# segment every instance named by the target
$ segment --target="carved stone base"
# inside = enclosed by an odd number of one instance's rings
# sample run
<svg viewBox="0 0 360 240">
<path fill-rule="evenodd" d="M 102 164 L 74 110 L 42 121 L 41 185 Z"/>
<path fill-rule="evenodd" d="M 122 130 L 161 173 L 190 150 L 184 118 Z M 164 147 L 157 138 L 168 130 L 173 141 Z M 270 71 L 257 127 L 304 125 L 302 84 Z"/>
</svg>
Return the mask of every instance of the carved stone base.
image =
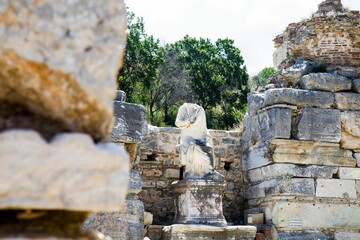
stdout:
<svg viewBox="0 0 360 240">
<path fill-rule="evenodd" d="M 161 240 L 191 240 L 195 239 L 208 240 L 214 240 L 212 239 L 221 240 L 251 240 L 255 239 L 256 233 L 256 227 L 252 226 L 238 226 L 220 227 L 201 225 L 191 225 L 175 224 L 175 225 L 164 227 L 162 231 L 162 236 Z"/>
<path fill-rule="evenodd" d="M 175 194 L 175 216 L 173 222 L 175 224 L 200 224 L 224 227 L 227 223 L 223 215 L 222 196 L 225 186 L 225 180 L 205 179 L 184 179 L 173 184 L 172 189 Z"/>
</svg>

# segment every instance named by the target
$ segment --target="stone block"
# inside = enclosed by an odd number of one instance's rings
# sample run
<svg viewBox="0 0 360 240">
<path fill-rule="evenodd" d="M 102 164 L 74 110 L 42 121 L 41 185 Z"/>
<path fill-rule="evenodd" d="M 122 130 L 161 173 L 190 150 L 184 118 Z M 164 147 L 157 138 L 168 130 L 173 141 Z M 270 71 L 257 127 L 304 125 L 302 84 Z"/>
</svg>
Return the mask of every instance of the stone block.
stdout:
<svg viewBox="0 0 360 240">
<path fill-rule="evenodd" d="M 168 178 L 179 179 L 180 177 L 180 170 L 178 169 L 166 169 L 164 173 L 164 177 Z"/>
<path fill-rule="evenodd" d="M 160 177 L 162 175 L 162 171 L 158 169 L 145 169 L 147 170 L 143 170 L 143 176 L 148 177 Z"/>
<path fill-rule="evenodd" d="M 345 77 L 336 74 L 326 73 L 311 73 L 307 75 L 306 75 L 301 78 L 301 88 L 309 90 L 314 90 L 327 91 L 332 92 L 347 91 L 351 90 L 352 86 L 352 81 L 349 79 Z"/>
<path fill-rule="evenodd" d="M 295 64 L 281 71 L 281 76 L 285 81 L 288 85 L 293 86 L 298 86 L 300 83 L 301 77 L 306 74 L 310 73 L 312 70 L 312 63 L 311 63 L 307 61 L 297 61 Z"/>
<path fill-rule="evenodd" d="M 332 179 L 331 179 L 316 179 L 316 196 L 319 197 L 323 197 L 342 198 L 356 198 L 356 193 L 355 180 Z"/>
<path fill-rule="evenodd" d="M 360 167 L 360 152 L 355 152 L 354 155 L 355 160 L 356 158 L 357 165 L 355 166 Z"/>
<path fill-rule="evenodd" d="M 264 224 L 264 214 L 262 213 L 256 213 L 252 214 L 247 214 L 247 224 L 250 225 L 255 225 Z"/>
<path fill-rule="evenodd" d="M 135 170 L 134 168 L 130 170 L 130 173 L 128 185 L 128 190 L 127 194 L 139 194 L 142 189 L 142 178 L 140 173 L 136 168 Z"/>
<path fill-rule="evenodd" d="M 141 105 L 123 102 L 118 101 L 114 101 L 115 124 L 109 137 L 108 141 L 114 142 L 135 143 L 141 143 L 148 134 L 148 126 L 145 108 Z"/>
<path fill-rule="evenodd" d="M 248 150 L 244 151 L 242 164 L 243 168 L 245 171 L 263 166 L 270 164 L 272 162 L 272 158 L 271 158 L 269 146 L 267 144 L 263 144 L 261 145 L 252 147 Z"/>
<path fill-rule="evenodd" d="M 352 81 L 353 85 L 353 91 L 357 93 L 360 93 L 360 79 L 355 79 Z"/>
<path fill-rule="evenodd" d="M 304 108 L 298 113 L 293 130 L 294 137 L 299 140 L 314 141 L 339 142 L 341 137 L 341 131 L 340 133 L 341 126 L 340 115 L 340 111 L 335 109 Z"/>
<path fill-rule="evenodd" d="M 280 195 L 303 196 L 311 196 L 315 195 L 314 183 L 314 179 L 307 179 L 290 178 L 288 179 L 276 179 L 265 181 L 259 184 L 249 187 L 247 198 L 262 198 L 271 195 Z"/>
<path fill-rule="evenodd" d="M 156 181 L 154 180 L 143 180 L 143 188 L 156 188 Z"/>
<path fill-rule="evenodd" d="M 118 211 L 126 196 L 129 173 L 129 158 L 124 149 L 112 143 L 101 143 L 95 144 L 88 135 L 75 133 L 69 134 L 59 134 L 48 143 L 32 130 L 13 130 L 0 133 L 0 183 L 0 209 L 14 208 L 19 209 L 38 209 L 55 210 L 60 209 L 78 211 Z"/>
<path fill-rule="evenodd" d="M 162 236 L 161 240 L 192 240 L 197 239 L 206 240 L 221 239 L 244 240 L 254 240 L 256 233 L 256 227 L 252 226 L 236 226 L 222 227 L 218 227 L 203 225 L 191 225 L 175 224 L 173 225 L 164 227 L 162 232 Z"/>
<path fill-rule="evenodd" d="M 338 167 L 328 166 L 310 165 L 306 165 L 284 164 L 274 163 L 274 164 L 259 168 L 248 171 L 247 176 L 247 182 L 256 182 L 285 177 L 287 178 L 292 177 L 315 178 L 332 178 L 334 174 L 338 173 Z"/>
<path fill-rule="evenodd" d="M 340 179 L 353 179 L 360 180 L 360 168 L 347 168 L 341 167 L 339 168 L 339 172 L 338 174 Z"/>
<path fill-rule="evenodd" d="M 248 97 L 248 101 L 249 113 L 252 114 L 256 113 L 260 109 L 269 106 L 277 104 L 286 104 L 301 107 L 310 107 L 329 108 L 333 105 L 334 101 L 334 94 L 330 92 L 305 90 L 289 88 L 279 88 L 277 89 L 272 89 L 268 90 L 263 93 L 251 94 Z"/>
<path fill-rule="evenodd" d="M 162 232 L 162 228 L 165 226 L 155 225 L 150 225 L 148 228 L 147 232 L 147 236 L 152 240 L 160 240 L 161 238 Z"/>
<path fill-rule="evenodd" d="M 336 232 L 334 235 L 334 240 L 359 240 L 360 238 L 360 233 L 343 232 Z"/>
<path fill-rule="evenodd" d="M 58 1 L 50 3 L 46 1 L 21 1 L 3 0 L 0 15 L 5 17 L 0 19 L 0 77 L 0 104 L 8 104 L 20 106 L 34 115 L 49 119 L 55 120 L 60 131 L 85 132 L 97 140 L 102 140 L 110 133 L 113 122 L 113 107 L 112 102 L 115 97 L 116 83 L 116 76 L 122 61 L 126 37 L 126 14 L 124 2 L 115 0 L 100 2 L 96 0 L 82 1 L 76 1 L 66 6 L 66 2 Z"/>
<path fill-rule="evenodd" d="M 126 100 L 126 94 L 125 92 L 120 90 L 116 90 L 116 94 L 115 101 L 121 101 L 125 102 Z"/>
<path fill-rule="evenodd" d="M 282 233 L 278 233 L 278 240 L 332 240 L 332 238 L 328 236 L 321 232 L 292 232 L 288 233 L 280 232 Z"/>
<path fill-rule="evenodd" d="M 164 181 L 158 181 L 156 184 L 157 187 L 160 188 L 166 188 L 168 185 L 168 183 Z"/>
<path fill-rule="evenodd" d="M 345 110 L 360 110 L 360 94 L 354 93 L 344 92 L 340 92 L 342 93 L 335 93 L 335 104 L 338 109 Z"/>
<path fill-rule="evenodd" d="M 339 144 L 322 142 L 304 141 L 274 139 L 270 141 L 274 148 L 272 159 L 274 162 L 283 163 L 305 164 L 317 165 L 340 166 L 345 166 L 354 167 L 356 164 L 356 160 L 354 159 L 352 151 L 348 150 L 341 149 Z"/>
<path fill-rule="evenodd" d="M 273 207 L 267 210 L 268 218 L 271 219 L 272 223 L 276 225 L 278 231 L 296 231 L 309 229 L 313 230 L 328 229 L 334 229 L 343 230 L 345 225 L 348 230 L 357 231 L 360 227 L 360 207 L 358 204 L 338 203 L 309 203 L 291 202 L 277 201 Z"/>
<path fill-rule="evenodd" d="M 360 149 L 360 111 L 346 111 L 341 114 L 341 119 L 342 129 L 341 138 L 340 142 L 342 147 L 346 149 Z"/>
<path fill-rule="evenodd" d="M 292 110 L 287 108 L 272 108 L 258 114 L 259 128 L 260 135 L 262 141 L 266 141 L 270 139 L 275 138 L 289 139 L 291 135 L 291 128 Z"/>
</svg>

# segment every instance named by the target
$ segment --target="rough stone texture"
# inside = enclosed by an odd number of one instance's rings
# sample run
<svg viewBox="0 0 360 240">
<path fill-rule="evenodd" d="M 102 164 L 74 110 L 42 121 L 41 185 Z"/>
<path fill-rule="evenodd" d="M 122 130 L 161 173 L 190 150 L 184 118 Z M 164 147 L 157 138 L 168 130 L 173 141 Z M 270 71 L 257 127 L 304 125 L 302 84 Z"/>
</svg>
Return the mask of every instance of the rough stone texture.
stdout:
<svg viewBox="0 0 360 240">
<path fill-rule="evenodd" d="M 355 152 L 354 155 L 355 160 L 356 158 L 357 163 L 357 167 L 360 167 L 360 152 Z"/>
<path fill-rule="evenodd" d="M 291 128 L 292 110 L 287 108 L 272 108 L 258 114 L 259 121 L 259 131 L 262 142 L 273 138 L 280 138 L 289 139 L 291 135 Z"/>
<path fill-rule="evenodd" d="M 126 100 L 126 94 L 125 92 L 120 90 L 116 90 L 116 94 L 115 101 L 121 101 L 125 102 Z"/>
<path fill-rule="evenodd" d="M 360 180 L 360 168 L 345 168 L 341 167 L 339 168 L 339 172 L 338 174 L 340 179 L 355 179 Z"/>
<path fill-rule="evenodd" d="M 359 11 L 351 11 L 329 4 L 335 1 L 326 1 L 323 5 L 319 6 L 319 11 L 314 14 L 311 18 L 298 23 L 291 23 L 283 33 L 277 36 L 274 40 L 277 49 L 274 55 L 274 65 L 278 68 L 287 67 L 299 59 L 306 59 L 312 61 L 319 61 L 328 67 L 328 70 L 336 70 L 346 72 L 352 72 L 355 76 L 359 76 L 360 72 L 360 59 L 359 57 L 360 47 L 358 43 L 360 40 L 359 34 L 360 16 Z"/>
<path fill-rule="evenodd" d="M 299 85 L 300 81 L 302 76 L 307 74 L 311 72 L 312 70 L 312 65 L 310 62 L 306 61 L 295 61 L 297 62 L 293 65 L 285 69 L 282 69 L 280 74 L 287 84 L 288 85 L 292 86 L 296 86 Z"/>
<path fill-rule="evenodd" d="M 179 179 L 180 175 L 180 169 L 178 165 L 179 158 L 175 146 L 179 144 L 180 130 L 177 128 L 161 128 L 150 126 L 149 133 L 144 142 L 140 144 L 139 148 L 140 160 L 138 169 L 143 175 L 143 189 L 140 194 L 140 198 L 144 201 L 145 210 L 154 214 L 154 224 L 164 225 L 171 224 L 174 214 L 174 200 L 170 193 L 170 187 L 172 182 Z M 236 224 L 240 224 L 243 219 L 243 209 L 244 193 L 243 176 L 241 168 L 241 157 L 240 132 L 235 131 L 213 130 L 209 130 L 212 139 L 215 154 L 216 170 L 224 176 L 227 183 L 223 199 L 223 212 L 228 223 Z M 144 176 L 144 172 L 149 173 L 156 173 L 156 175 L 149 174 L 148 176 Z"/>
<path fill-rule="evenodd" d="M 271 165 L 255 169 L 248 171 L 245 175 L 245 179 L 249 182 L 253 182 L 251 183 L 262 181 L 278 178 L 283 178 L 281 177 L 288 178 L 296 177 L 309 178 L 332 178 L 338 171 L 338 167 L 329 166 L 307 165 L 282 164 L 276 163 Z"/>
<path fill-rule="evenodd" d="M 360 239 L 360 233 L 341 232 L 336 232 L 334 235 L 334 240 L 356 240 Z"/>
<path fill-rule="evenodd" d="M 144 140 L 148 133 L 148 125 L 145 108 L 141 105 L 130 103 L 123 102 L 119 101 L 114 101 L 115 124 L 109 137 L 108 141 L 114 142 L 133 143 L 139 143 Z"/>
<path fill-rule="evenodd" d="M 309 90 L 319 90 L 328 91 L 332 92 L 347 91 L 351 90 L 352 86 L 352 81 L 349 79 L 345 77 L 339 75 L 327 73 L 311 73 L 307 75 L 306 75 L 301 78 L 301 88 Z"/>
<path fill-rule="evenodd" d="M 278 236 L 278 240 L 331 240 L 331 238 L 320 232 L 292 232 L 290 233 L 279 233 Z"/>
<path fill-rule="evenodd" d="M 341 114 L 342 132 L 341 140 L 340 142 L 342 147 L 346 149 L 360 149 L 360 111 L 345 111 Z"/>
<path fill-rule="evenodd" d="M 356 204 L 347 204 L 339 203 L 341 204 L 329 203 L 292 203 L 280 201 L 274 204 L 276 205 L 268 211 L 271 216 L 272 221 L 277 227 L 277 229 L 283 231 L 305 229 L 324 229 L 328 228 L 333 229 L 338 229 L 342 231 L 351 230 L 358 230 L 360 226 L 360 207 Z"/>
<path fill-rule="evenodd" d="M 81 211 L 115 211 L 121 208 L 127 190 L 128 168 L 128 155 L 124 150 L 112 143 L 100 143 L 95 145 L 89 136 L 84 134 L 59 134 L 47 144 L 36 132 L 29 130 L 12 130 L 0 133 L 0 180 L 1 184 L 0 189 L 0 208 L 39 209 L 61 209 Z"/>
<path fill-rule="evenodd" d="M 315 194 L 314 183 L 314 179 L 305 179 L 290 178 L 286 179 L 275 179 L 267 181 L 261 182 L 260 184 L 249 187 L 247 194 L 247 198 L 260 198 L 271 195 L 289 195 L 296 196 L 307 195 L 312 196 Z"/>
<path fill-rule="evenodd" d="M 335 104 L 338 109 L 345 110 L 360 110 L 360 94 L 354 93 L 343 92 L 339 93 L 335 93 Z"/>
<path fill-rule="evenodd" d="M 256 233 L 256 227 L 250 226 L 240 226 L 222 227 L 218 227 L 202 225 L 189 225 L 175 224 L 175 225 L 164 227 L 161 240 L 191 240 L 196 239 L 203 240 L 222 239 L 245 240 L 254 240 Z"/>
<path fill-rule="evenodd" d="M 271 149 L 268 144 L 261 144 L 256 146 L 255 146 L 248 149 L 248 150 L 244 151 L 243 156 L 242 167 L 245 171 L 256 168 L 268 165 L 272 162 Z"/>
<path fill-rule="evenodd" d="M 294 137 L 299 140 L 313 141 L 317 141 L 334 142 L 336 143 L 340 141 L 341 136 L 340 131 L 341 126 L 340 115 L 340 111 L 335 109 L 329 109 L 307 108 L 303 108 L 299 113 L 296 119 L 295 124 L 293 131 Z"/>
<path fill-rule="evenodd" d="M 104 139 L 111 130 L 113 120 L 112 116 L 113 108 L 112 101 L 115 97 L 116 81 L 116 74 L 120 65 L 125 45 L 126 17 L 124 2 L 115 0 L 107 1 L 103 3 L 96 0 L 71 2 L 62 0 L 50 3 L 44 0 L 17 1 L 3 0 L 0 9 L 0 70 L 0 99 L 1 105 L 8 104 L 19 106 L 34 115 L 57 122 L 59 132 L 65 130 L 75 132 L 83 132 L 89 134 L 96 140 Z"/>
<path fill-rule="evenodd" d="M 329 108 L 333 105 L 334 101 L 334 94 L 329 92 L 315 91 L 287 88 L 282 88 L 278 89 L 270 89 L 263 93 L 252 94 L 248 95 L 249 111 L 251 114 L 255 112 L 264 107 L 269 106 L 276 104 L 287 104 L 296 106 L 301 107 L 310 107 Z"/>
<path fill-rule="evenodd" d="M 350 198 L 356 198 L 356 193 L 355 180 L 332 179 L 331 179 L 317 179 L 316 182 L 316 196 L 319 197 Z"/>
<path fill-rule="evenodd" d="M 353 91 L 357 93 L 360 93 L 360 79 L 355 79 L 352 81 L 353 85 Z"/>
</svg>

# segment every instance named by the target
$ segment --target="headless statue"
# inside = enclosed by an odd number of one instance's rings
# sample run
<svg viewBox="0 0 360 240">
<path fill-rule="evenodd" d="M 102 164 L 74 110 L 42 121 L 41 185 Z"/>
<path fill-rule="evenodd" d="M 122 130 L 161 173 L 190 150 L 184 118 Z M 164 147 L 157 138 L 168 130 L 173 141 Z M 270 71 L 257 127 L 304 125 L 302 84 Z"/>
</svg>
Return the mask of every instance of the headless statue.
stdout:
<svg viewBox="0 0 360 240">
<path fill-rule="evenodd" d="M 175 125 L 181 129 L 180 145 L 178 145 L 180 152 L 180 162 L 181 166 L 185 166 L 184 178 L 201 178 L 210 173 L 214 170 L 214 155 L 212 146 L 209 143 L 211 137 L 207 129 L 205 111 L 201 106 L 191 103 L 185 103 L 179 108 L 176 120 Z"/>
</svg>

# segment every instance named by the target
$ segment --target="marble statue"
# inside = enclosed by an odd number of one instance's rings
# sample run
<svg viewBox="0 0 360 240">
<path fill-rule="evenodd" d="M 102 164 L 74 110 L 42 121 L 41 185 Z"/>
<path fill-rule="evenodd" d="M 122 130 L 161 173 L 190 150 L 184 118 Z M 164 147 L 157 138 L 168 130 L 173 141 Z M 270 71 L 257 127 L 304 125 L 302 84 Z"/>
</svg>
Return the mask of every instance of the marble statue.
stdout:
<svg viewBox="0 0 360 240">
<path fill-rule="evenodd" d="M 180 143 L 178 146 L 180 153 L 180 165 L 185 167 L 184 178 L 200 178 L 210 173 L 214 170 L 214 155 L 212 146 L 210 145 L 211 137 L 207 129 L 205 111 L 201 106 L 191 103 L 185 103 L 179 108 L 176 120 L 175 125 L 181 129 L 181 134 Z"/>
</svg>

